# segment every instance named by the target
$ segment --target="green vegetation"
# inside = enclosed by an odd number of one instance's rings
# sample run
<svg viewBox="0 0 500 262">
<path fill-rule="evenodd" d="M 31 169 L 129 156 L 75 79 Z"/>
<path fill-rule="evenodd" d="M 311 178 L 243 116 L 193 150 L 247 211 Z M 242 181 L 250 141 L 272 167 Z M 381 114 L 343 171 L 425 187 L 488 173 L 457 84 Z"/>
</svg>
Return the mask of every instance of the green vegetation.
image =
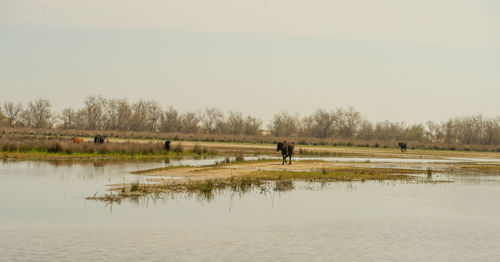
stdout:
<svg viewBox="0 0 500 262">
<path fill-rule="evenodd" d="M 427 168 L 426 172 L 427 174 L 427 178 L 430 179 L 432 178 L 432 172 L 433 172 L 432 168 L 428 167 L 430 168 Z"/>
<path fill-rule="evenodd" d="M 138 190 L 140 186 L 140 183 L 138 182 L 134 182 L 136 183 L 131 183 L 130 191 L 133 192 L 139 191 Z"/>
<path fill-rule="evenodd" d="M 363 181 L 372 180 L 377 181 L 392 180 L 407 181 L 413 178 L 403 174 L 390 174 L 382 171 L 367 169 L 363 171 L 359 169 L 347 170 L 322 170 L 320 171 L 256 171 L 244 176 L 217 179 L 197 180 L 170 181 L 166 183 L 154 184 L 143 184 L 135 183 L 131 184 L 128 190 L 124 186 L 119 193 L 111 194 L 100 197 L 90 197 L 89 199 L 110 202 L 119 202 L 123 199 L 129 198 L 133 198 L 144 195 L 177 192 L 194 193 L 208 200 L 212 197 L 214 192 L 229 189 L 236 192 L 244 193 L 254 188 L 258 188 L 262 191 L 267 191 L 271 188 L 275 191 L 286 191 L 294 189 L 293 181 L 298 180 L 302 181 L 331 182 Z"/>
<path fill-rule="evenodd" d="M 252 177 L 263 180 L 293 180 L 316 181 L 325 181 L 329 182 L 336 181 L 341 182 L 346 181 L 385 180 L 408 180 L 412 178 L 407 175 L 401 174 L 389 174 L 382 171 L 372 170 L 370 172 L 351 170 L 329 170 L 325 171 L 321 170 L 322 171 L 257 171 L 251 175 Z"/>
<path fill-rule="evenodd" d="M 472 171 L 490 173 L 500 173 L 500 163 L 484 163 L 478 164 L 480 163 L 474 163 L 476 164 L 471 164 L 461 165 L 457 166 L 457 168 L 468 171 Z"/>
</svg>

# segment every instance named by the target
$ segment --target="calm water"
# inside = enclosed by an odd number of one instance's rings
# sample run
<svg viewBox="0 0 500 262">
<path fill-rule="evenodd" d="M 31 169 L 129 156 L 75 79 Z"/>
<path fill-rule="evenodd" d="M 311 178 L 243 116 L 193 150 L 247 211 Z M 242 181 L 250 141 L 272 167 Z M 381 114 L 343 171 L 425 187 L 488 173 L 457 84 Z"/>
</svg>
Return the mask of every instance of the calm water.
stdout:
<svg viewBox="0 0 500 262">
<path fill-rule="evenodd" d="M 242 195 L 227 191 L 222 192 L 210 201 L 194 196 L 184 195 L 169 195 L 162 199 L 144 198 L 136 202 L 124 202 L 120 205 L 111 206 L 101 202 L 87 201 L 85 197 L 105 192 L 107 184 L 140 181 L 146 178 L 127 174 L 131 171 L 180 164 L 204 164 L 218 159 L 207 159 L 164 162 L 56 165 L 46 162 L 0 162 L 0 261 L 113 261 L 117 260 L 140 261 L 500 261 L 500 176 L 475 174 L 455 175 L 440 174 L 453 179 L 454 183 L 438 184 L 391 182 L 337 183 L 327 184 L 295 183 L 295 189 L 287 192 L 250 192 Z"/>
</svg>

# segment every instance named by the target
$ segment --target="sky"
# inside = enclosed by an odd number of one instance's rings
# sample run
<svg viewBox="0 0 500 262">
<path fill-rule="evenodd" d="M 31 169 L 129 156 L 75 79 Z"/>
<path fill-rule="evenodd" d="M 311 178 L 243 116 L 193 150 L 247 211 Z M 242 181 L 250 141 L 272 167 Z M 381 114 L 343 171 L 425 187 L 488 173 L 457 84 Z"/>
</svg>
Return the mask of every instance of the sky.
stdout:
<svg viewBox="0 0 500 262">
<path fill-rule="evenodd" d="M 403 121 L 409 123 L 424 123 L 429 120 L 443 121 L 453 117 L 480 114 L 486 117 L 500 117 L 500 1 L 488 0 L 386 0 L 372 1 L 318 0 L 306 1 L 284 0 L 146 0 L 142 1 L 130 0 L 0 0 L 0 103 L 9 101 L 26 103 L 40 97 L 50 99 L 56 112 L 68 107 L 82 107 L 85 96 L 102 95 L 108 98 L 153 99 L 165 107 L 170 105 L 182 112 L 216 107 L 224 111 L 238 111 L 268 120 L 282 110 L 305 116 L 320 108 L 328 110 L 352 106 L 370 121 Z"/>
</svg>

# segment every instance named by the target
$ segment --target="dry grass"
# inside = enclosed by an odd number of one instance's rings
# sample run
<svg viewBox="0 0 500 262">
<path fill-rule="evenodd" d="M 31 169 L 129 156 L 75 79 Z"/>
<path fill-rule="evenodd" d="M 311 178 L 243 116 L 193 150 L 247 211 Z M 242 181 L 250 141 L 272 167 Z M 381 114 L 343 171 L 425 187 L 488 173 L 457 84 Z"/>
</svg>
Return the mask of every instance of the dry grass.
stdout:
<svg viewBox="0 0 500 262">
<path fill-rule="evenodd" d="M 293 181 L 325 182 L 380 181 L 407 181 L 415 178 L 409 174 L 414 174 L 422 171 L 410 169 L 378 168 L 349 166 L 342 166 L 337 163 L 328 163 L 328 168 L 317 168 L 319 161 L 302 161 L 297 170 L 287 166 L 282 170 L 274 170 L 277 164 L 269 161 L 253 161 L 249 162 L 225 164 L 203 167 L 170 167 L 140 171 L 134 173 L 151 175 L 157 173 L 161 175 L 174 175 L 186 178 L 181 180 L 149 179 L 160 183 L 152 184 L 141 184 L 135 183 L 128 185 L 121 185 L 113 189 L 120 192 L 100 197 L 88 198 L 108 202 L 118 202 L 122 199 L 133 198 L 146 195 L 168 193 L 193 193 L 210 200 L 215 192 L 230 189 L 236 192 L 247 192 L 253 189 L 257 189 L 261 191 L 288 191 L 294 189 Z M 305 172 L 304 167 L 311 167 Z"/>
<path fill-rule="evenodd" d="M 183 141 L 214 142 L 262 143 L 273 144 L 286 139 L 295 141 L 298 145 L 327 146 L 369 147 L 372 148 L 397 148 L 397 140 L 389 140 L 385 141 L 375 140 L 370 141 L 358 139 L 320 138 L 295 136 L 289 137 L 257 136 L 235 135 L 219 135 L 198 133 L 194 134 L 174 133 L 148 132 L 118 131 L 104 131 L 82 130 L 58 129 L 43 129 L 1 128 L 0 133 L 3 135 L 12 135 L 30 137 L 36 136 L 73 138 L 76 137 L 92 137 L 99 133 L 113 138 L 132 139 L 162 140 Z M 456 143 L 434 143 L 427 141 L 407 141 L 410 150 L 414 149 L 466 151 L 500 152 L 500 145 L 468 145 Z"/>
</svg>

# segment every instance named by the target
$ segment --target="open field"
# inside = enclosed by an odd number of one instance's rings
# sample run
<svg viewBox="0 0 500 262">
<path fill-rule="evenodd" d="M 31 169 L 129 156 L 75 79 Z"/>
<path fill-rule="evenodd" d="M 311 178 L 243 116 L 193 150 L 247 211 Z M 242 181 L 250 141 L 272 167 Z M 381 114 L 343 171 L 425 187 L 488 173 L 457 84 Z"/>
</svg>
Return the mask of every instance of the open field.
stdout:
<svg viewBox="0 0 500 262">
<path fill-rule="evenodd" d="M 94 136 L 98 134 L 105 135 L 112 139 L 118 139 L 132 141 L 162 141 L 169 140 L 182 142 L 186 141 L 205 142 L 239 143 L 260 144 L 273 144 L 286 139 L 294 141 L 298 144 L 306 146 L 338 146 L 383 149 L 397 148 L 398 138 L 388 140 L 370 139 L 371 140 L 353 139 L 308 137 L 295 135 L 288 137 L 279 137 L 263 135 L 240 135 L 218 134 L 195 133 L 163 132 L 151 132 L 143 131 L 139 132 L 129 131 L 82 130 L 68 129 L 43 129 L 21 128 L 0 128 L 0 140 L 5 138 L 54 140 L 69 141 L 77 137 L 84 137 L 88 141 L 92 141 Z M 500 146 L 493 144 L 473 144 L 451 143 L 424 141 L 404 141 L 408 142 L 409 149 L 416 149 L 462 151 L 500 152 Z"/>
<path fill-rule="evenodd" d="M 237 153 L 243 153 L 248 155 L 269 154 L 277 154 L 275 144 L 269 143 L 212 142 L 206 141 L 172 141 L 171 147 L 172 152 L 165 151 L 163 144 L 165 140 L 151 139 L 138 139 L 110 138 L 109 142 L 101 145 L 93 143 L 93 137 L 83 137 L 83 142 L 76 144 L 72 142 L 70 137 L 59 136 L 21 135 L 7 134 L 0 137 L 0 156 L 4 159 L 64 159 L 129 158 L 148 158 L 167 157 L 172 154 L 195 155 L 212 155 L 216 154 L 223 155 L 233 155 Z M 472 158 L 500 158 L 500 152 L 441 150 L 417 149 L 409 149 L 407 153 L 400 153 L 399 149 L 394 148 L 315 145 L 305 145 L 298 143 L 295 149 L 295 155 L 314 156 L 324 156 L 343 157 L 348 156 L 394 158 L 436 158 L 449 157 Z"/>
</svg>

